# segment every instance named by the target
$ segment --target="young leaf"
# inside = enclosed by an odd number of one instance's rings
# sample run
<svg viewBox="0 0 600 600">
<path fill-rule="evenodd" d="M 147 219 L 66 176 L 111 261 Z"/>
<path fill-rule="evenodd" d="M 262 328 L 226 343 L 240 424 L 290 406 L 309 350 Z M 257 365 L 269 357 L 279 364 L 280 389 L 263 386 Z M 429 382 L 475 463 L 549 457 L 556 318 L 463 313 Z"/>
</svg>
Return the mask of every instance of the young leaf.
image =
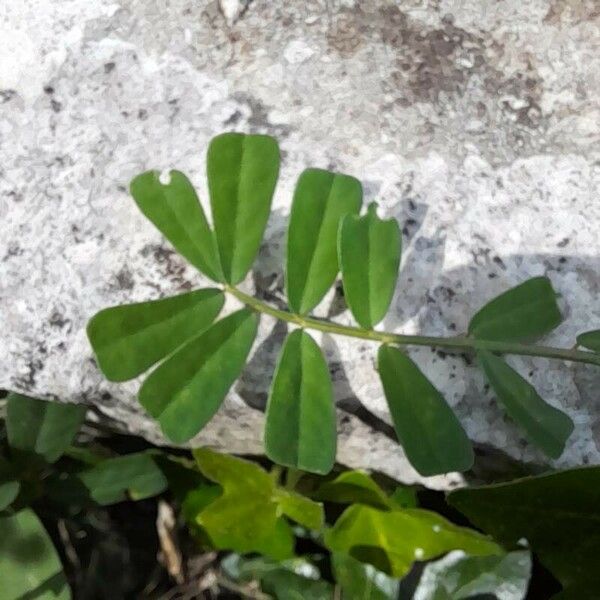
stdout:
<svg viewBox="0 0 600 600">
<path fill-rule="evenodd" d="M 363 563 L 345 554 L 335 552 L 332 556 L 332 564 L 336 581 L 341 586 L 342 597 L 351 600 L 396 600 L 399 596 L 400 583 L 398 579 L 390 577 L 384 573 L 375 569 L 372 565 Z"/>
<path fill-rule="evenodd" d="M 470 441 L 452 410 L 438 391 L 422 373 L 412 360 L 399 350 L 390 346 L 381 346 L 378 355 L 378 369 L 396 432 L 410 462 L 421 475 L 427 476 L 454 471 L 466 471 L 472 466 L 474 457 Z"/>
<path fill-rule="evenodd" d="M 196 336 L 210 326 L 221 310 L 224 302 L 223 293 L 216 289 L 203 289 L 160 300 L 124 305 L 105 309 L 96 314 L 88 323 L 87 334 L 96 355 L 99 366 L 106 377 L 112 381 L 124 381 L 135 377 L 172 352 L 189 339 Z"/>
<path fill-rule="evenodd" d="M 577 338 L 577 344 L 595 352 L 600 353 L 600 330 L 594 330 L 580 334 Z"/>
<path fill-rule="evenodd" d="M 28 599 L 59 600 L 71 600 L 71 595 L 59 557 L 48 534 L 39 519 L 31 509 L 25 509 L 13 515 L 0 517 L 0 558 L 1 596 L 3 600 L 24 600 Z"/>
<path fill-rule="evenodd" d="M 325 543 L 330 550 L 356 556 L 358 550 L 362 550 L 362 558 L 369 558 L 365 550 L 372 549 L 372 555 L 377 557 L 377 550 L 384 553 L 387 561 L 386 572 L 396 577 L 402 577 L 408 572 L 415 561 L 428 560 L 452 550 L 459 549 L 474 555 L 502 554 L 502 549 L 490 539 L 472 530 L 454 525 L 435 513 L 419 509 L 407 509 L 391 511 L 381 511 L 374 508 L 361 505 L 353 505 L 348 508 L 325 534 Z"/>
<path fill-rule="evenodd" d="M 272 198 L 279 171 L 279 151 L 277 143 L 273 138 L 263 135 L 246 135 L 238 133 L 226 133 L 213 138 L 208 148 L 207 169 L 211 204 L 219 255 L 225 279 L 229 284 L 236 284 L 245 277 L 257 254 L 269 216 Z"/>
<path fill-rule="evenodd" d="M 354 503 L 365 504 L 376 508 L 387 509 L 392 507 L 392 503 L 380 486 L 366 473 L 361 471 L 346 471 L 333 480 L 323 483 L 318 489 L 314 497 L 319 500 L 345 504 L 350 504 Z"/>
<path fill-rule="evenodd" d="M 282 489 L 278 489 L 276 495 L 277 500 L 281 512 L 294 521 L 308 529 L 320 531 L 324 524 L 324 513 L 322 504 L 317 503 L 302 495 Z"/>
<path fill-rule="evenodd" d="M 20 487 L 20 483 L 17 481 L 11 480 L 13 481 L 0 481 L 0 511 L 5 510 L 17 497 L 19 493 Z"/>
<path fill-rule="evenodd" d="M 48 463 L 54 463 L 70 445 L 84 420 L 86 412 L 86 406 L 53 402 L 48 402 L 35 399 L 15 393 L 10 393 L 7 399 L 7 411 L 6 424 L 8 441 L 11 448 L 26 457 L 41 459 Z"/>
<path fill-rule="evenodd" d="M 348 214 L 358 214 L 362 200 L 362 187 L 359 181 L 352 177 L 317 169 L 308 169 L 301 174 L 296 187 L 290 216 L 287 245 L 286 288 L 290 307 L 295 313 L 305 314 L 312 310 L 322 299 L 335 280 L 339 269 L 337 255 L 337 235 L 341 219 Z"/>
<path fill-rule="evenodd" d="M 537 393 L 533 386 L 524 379 L 501 358 L 487 351 L 482 351 L 477 354 L 487 378 L 509 415 L 523 428 L 534 443 L 551 458 L 557 458 L 562 454 L 566 442 L 573 430 L 574 425 L 570 417 L 558 409 L 546 403 Z"/>
<path fill-rule="evenodd" d="M 215 240 L 193 186 L 184 174 L 178 171 L 171 171 L 169 184 L 162 184 L 159 178 L 160 174 L 156 171 L 148 171 L 138 176 L 131 182 L 130 191 L 141 212 L 155 225 L 172 244 L 179 253 L 186 258 L 189 262 L 213 281 L 223 281 Z"/>
<path fill-rule="evenodd" d="M 545 277 L 535 277 L 509 290 L 495 298 L 478 311 L 471 320 L 469 326 L 469 334 L 476 338 L 495 341 L 514 341 L 538 338 L 550 332 L 561 323 L 562 317 L 556 301 L 556 294 L 549 279 Z"/>
<path fill-rule="evenodd" d="M 149 413 L 158 420 L 165 435 L 175 443 L 182 443 L 188 440 L 204 427 L 218 409 L 226 394 L 243 369 L 256 335 L 258 322 L 256 316 L 247 309 L 242 309 L 219 321 L 177 351 L 151 373 L 139 390 L 139 400 Z"/>
<path fill-rule="evenodd" d="M 140 500 L 154 496 L 164 491 L 168 486 L 167 480 L 149 452 L 140 452 L 105 460 L 93 467 L 79 474 L 79 478 L 88 490 L 92 499 L 102 505 L 108 505 L 123 501 L 129 498 L 133 500 Z"/>
<path fill-rule="evenodd" d="M 366 215 L 362 217 L 347 215 L 341 222 L 338 239 L 338 255 L 342 276 L 345 298 L 357 322 L 366 329 L 370 329 L 384 318 L 394 293 L 400 261 L 401 249 L 401 233 L 396 219 L 382 220 L 377 217 L 375 204 L 371 204 Z"/>
<path fill-rule="evenodd" d="M 505 483 L 473 488 L 465 488 L 449 493 L 448 502 L 465 515 L 473 524 L 492 535 L 502 543 L 513 546 L 524 537 L 543 565 L 551 571 L 565 587 L 580 586 L 589 591 L 600 591 L 600 571 L 597 567 L 600 554 L 600 467 L 596 466 L 561 471 L 534 477 L 529 477 Z M 574 596 L 583 599 L 589 596 Z"/>
<path fill-rule="evenodd" d="M 325 474 L 329 472 L 334 464 L 336 451 L 336 421 L 332 387 L 328 368 L 319 347 L 308 333 L 299 329 L 289 334 L 283 347 L 275 373 L 267 406 L 265 434 L 265 452 L 270 459 L 277 463 L 306 471 Z"/>
</svg>

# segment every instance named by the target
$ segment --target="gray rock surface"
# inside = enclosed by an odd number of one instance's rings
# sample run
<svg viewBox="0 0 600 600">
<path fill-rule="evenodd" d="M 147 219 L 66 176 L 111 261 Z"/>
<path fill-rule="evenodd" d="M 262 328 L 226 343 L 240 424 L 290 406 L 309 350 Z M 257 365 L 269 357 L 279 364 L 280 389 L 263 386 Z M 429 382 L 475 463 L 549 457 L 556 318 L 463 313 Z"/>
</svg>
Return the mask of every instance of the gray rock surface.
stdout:
<svg viewBox="0 0 600 600">
<path fill-rule="evenodd" d="M 569 347 L 578 331 L 600 326 L 600 188 L 600 10 L 595 0 L 408 0 L 395 2 L 338 0 L 283 1 L 113 0 L 19 0 L 0 9 L 0 387 L 89 405 L 120 427 L 160 443 L 164 438 L 134 399 L 138 382 L 115 385 L 105 381 L 95 366 L 84 330 L 88 317 L 107 305 L 157 298 L 204 284 L 137 210 L 127 193 L 128 181 L 142 169 L 176 167 L 190 174 L 205 201 L 204 154 L 210 137 L 225 130 L 267 132 L 278 137 L 283 153 L 282 171 L 264 247 L 246 288 L 275 301 L 281 297 L 283 239 L 294 181 L 303 167 L 320 166 L 354 174 L 363 181 L 367 200 L 377 199 L 381 213 L 404 222 L 404 258 L 398 293 L 383 327 L 393 331 L 451 335 L 465 329 L 470 315 L 487 299 L 532 275 L 548 274 L 559 291 L 566 320 L 548 342 Z M 373 366 L 375 348 L 363 342 L 326 337 L 323 341 L 332 369 L 339 406 L 339 460 L 349 465 L 378 469 L 408 482 L 420 480 L 390 436 L 389 418 Z M 481 375 L 462 358 L 420 349 L 411 353 L 447 397 L 476 443 L 523 461 L 544 461 L 497 406 Z M 537 359 L 513 359 L 548 401 L 569 412 L 577 426 L 557 467 L 600 462 L 600 375 L 594 369 Z M 260 452 L 265 392 L 285 329 L 264 318 L 252 362 L 211 424 L 194 441 L 231 451 Z M 343 322 L 350 319 L 333 292 L 318 310 Z M 461 481 L 457 475 L 427 480 L 433 487 L 447 487 Z"/>
</svg>

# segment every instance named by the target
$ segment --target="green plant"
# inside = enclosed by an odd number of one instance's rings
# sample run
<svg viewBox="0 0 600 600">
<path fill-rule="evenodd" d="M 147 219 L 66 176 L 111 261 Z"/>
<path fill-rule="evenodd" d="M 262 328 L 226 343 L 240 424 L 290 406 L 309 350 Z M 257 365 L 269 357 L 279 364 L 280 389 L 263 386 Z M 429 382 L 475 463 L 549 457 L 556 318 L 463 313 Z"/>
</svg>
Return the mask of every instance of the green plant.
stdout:
<svg viewBox="0 0 600 600">
<path fill-rule="evenodd" d="M 169 183 L 162 184 L 157 171 L 144 172 L 132 181 L 131 192 L 140 209 L 190 263 L 221 287 L 187 293 L 172 298 L 105 309 L 90 319 L 88 334 L 102 372 L 112 381 L 130 380 L 160 362 L 141 386 L 139 401 L 158 422 L 167 437 L 178 444 L 189 440 L 211 419 L 244 366 L 256 336 L 258 315 L 267 315 L 295 327 L 284 343 L 271 387 L 266 414 L 265 453 L 279 464 L 317 473 L 327 473 L 334 465 L 336 442 L 335 415 L 331 383 L 325 359 L 308 329 L 372 341 L 379 344 L 378 367 L 397 436 L 411 462 L 423 476 L 470 468 L 473 458 L 471 443 L 442 395 L 401 348 L 414 344 L 475 353 L 484 372 L 506 411 L 550 458 L 559 457 L 574 426 L 568 415 L 543 401 L 532 386 L 505 361 L 502 355 L 527 355 L 600 365 L 600 332 L 581 334 L 577 343 L 589 350 L 557 348 L 527 343 L 552 331 L 562 320 L 550 280 L 542 276 L 530 279 L 489 302 L 472 318 L 466 335 L 443 337 L 397 334 L 373 329 L 385 315 L 395 289 L 400 261 L 401 237 L 397 221 L 380 219 L 373 204 L 361 218 L 362 187 L 354 177 L 310 168 L 300 175 L 293 200 L 287 238 L 286 287 L 290 310 L 280 310 L 236 288 L 246 276 L 256 256 L 265 229 L 279 167 L 277 143 L 268 136 L 227 133 L 213 139 L 208 150 L 207 169 L 214 230 L 210 227 L 192 185 L 182 173 L 172 170 Z M 359 326 L 349 326 L 309 316 L 336 279 L 340 266 L 347 303 Z M 225 293 L 239 300 L 245 307 L 213 323 L 223 306 Z"/>
</svg>

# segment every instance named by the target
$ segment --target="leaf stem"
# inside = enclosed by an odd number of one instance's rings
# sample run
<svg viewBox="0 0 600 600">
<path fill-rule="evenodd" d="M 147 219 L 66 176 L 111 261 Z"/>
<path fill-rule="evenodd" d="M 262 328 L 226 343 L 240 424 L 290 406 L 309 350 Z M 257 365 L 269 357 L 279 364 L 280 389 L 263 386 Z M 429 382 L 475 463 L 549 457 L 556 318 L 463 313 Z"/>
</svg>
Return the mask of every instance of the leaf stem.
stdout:
<svg viewBox="0 0 600 600">
<path fill-rule="evenodd" d="M 465 336 L 448 337 L 408 335 L 364 329 L 359 327 L 343 325 L 319 318 L 298 315 L 285 310 L 278 309 L 244 292 L 233 286 L 225 285 L 223 289 L 251 309 L 279 320 L 291 323 L 303 328 L 367 340 L 379 343 L 403 346 L 423 346 L 448 349 L 461 352 L 469 351 L 486 350 L 491 352 L 524 356 L 534 356 L 595 365 L 600 367 L 600 354 L 571 348 L 559 348 L 541 345 L 534 345 L 512 342 L 481 340 Z"/>
</svg>

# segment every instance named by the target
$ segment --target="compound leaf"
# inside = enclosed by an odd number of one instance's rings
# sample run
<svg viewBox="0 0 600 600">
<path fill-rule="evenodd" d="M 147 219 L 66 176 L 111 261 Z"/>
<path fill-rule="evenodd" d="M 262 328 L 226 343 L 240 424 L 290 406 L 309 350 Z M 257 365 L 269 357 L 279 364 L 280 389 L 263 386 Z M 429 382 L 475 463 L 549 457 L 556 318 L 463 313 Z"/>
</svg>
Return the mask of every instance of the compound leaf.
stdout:
<svg viewBox="0 0 600 600">
<path fill-rule="evenodd" d="M 279 171 L 279 151 L 277 143 L 272 137 L 261 135 L 246 135 L 238 133 L 226 133 L 213 138 L 209 146 L 207 158 L 207 171 L 211 205 L 218 249 L 225 280 L 231 284 L 236 284 L 245 277 L 253 262 L 259 249 L 270 212 L 272 198 Z"/>
<path fill-rule="evenodd" d="M 301 174 L 296 187 L 290 217 L 287 246 L 286 287 L 290 307 L 295 313 L 306 314 L 317 305 L 334 282 L 338 272 L 337 243 L 337 235 L 341 219 L 348 214 L 358 214 L 362 200 L 362 187 L 359 181 L 355 178 L 318 169 L 308 169 Z"/>
<path fill-rule="evenodd" d="M 456 526 L 435 513 L 419 509 L 408 509 L 385 511 L 362 505 L 353 505 L 348 508 L 325 534 L 325 543 L 330 550 L 349 554 L 363 562 L 367 562 L 395 577 L 402 577 L 408 572 L 415 561 L 427 560 L 456 549 L 475 555 L 490 555 L 502 553 L 502 549 L 490 539 L 470 529 Z"/>
<path fill-rule="evenodd" d="M 577 344 L 595 352 L 600 353 L 600 330 L 594 330 L 580 334 L 577 338 Z"/>
<path fill-rule="evenodd" d="M 381 346 L 378 355 L 378 367 L 385 394 L 398 438 L 410 462 L 420 474 L 427 476 L 454 471 L 464 471 L 471 467 L 474 459 L 471 444 L 459 421 L 440 393 L 421 372 L 414 362 L 401 351 L 390 346 Z"/>
<path fill-rule="evenodd" d="M 479 351 L 478 355 L 480 362 L 488 380 L 508 413 L 526 432 L 532 441 L 536 445 L 551 458 L 557 458 L 562 454 L 566 441 L 571 434 L 574 426 L 570 417 L 558 409 L 546 403 L 538 394 L 531 384 L 499 357 L 487 351 Z"/>
<path fill-rule="evenodd" d="M 171 171 L 169 183 L 161 184 L 159 171 L 148 171 L 138 176 L 131 182 L 130 191 L 136 203 L 142 212 L 163 234 L 171 242 L 175 249 L 193 265 L 213 281 L 223 281 L 215 240 L 193 186 L 186 176 L 178 171 Z"/>
<path fill-rule="evenodd" d="M 469 334 L 476 338 L 497 341 L 513 341 L 533 339 L 540 337 L 550 332 L 561 323 L 562 317 L 556 301 L 556 294 L 549 279 L 545 277 L 534 277 L 498 296 L 479 310 L 471 320 L 469 326 Z"/>
<path fill-rule="evenodd" d="M 370 329 L 385 317 L 393 296 L 397 280 L 401 251 L 401 233 L 396 219 L 384 220 L 378 218 L 375 204 L 371 204 L 365 216 L 347 215 L 340 224 L 338 244 L 338 255 L 342 276 L 345 298 L 357 322 L 366 329 Z"/>
<path fill-rule="evenodd" d="M 7 411 L 6 424 L 8 441 L 11 448 L 19 454 L 49 463 L 55 462 L 70 445 L 84 420 L 86 412 L 86 406 L 53 402 L 47 402 L 11 392 L 7 399 Z"/>
<path fill-rule="evenodd" d="M 96 314 L 88 323 L 87 334 L 95 353 L 101 370 L 108 379 L 114 381 L 124 381 L 135 377 L 172 352 L 188 340 L 208 328 L 221 311 L 224 301 L 224 294 L 218 289 L 203 289 L 160 300 L 118 306 L 105 309 Z"/>
<path fill-rule="evenodd" d="M 258 321 L 255 314 L 245 308 L 222 319 L 178 350 L 150 374 L 139 391 L 139 400 L 149 413 L 158 420 L 165 435 L 174 442 L 182 443 L 188 440 L 204 427 L 218 409 L 228 391 L 243 369 L 257 332 Z"/>
<path fill-rule="evenodd" d="M 336 422 L 331 381 L 327 365 L 319 347 L 308 333 L 298 329 L 288 335 L 282 350 L 274 376 L 267 407 L 265 434 L 265 450 L 268 457 L 279 464 L 307 471 L 324 474 L 330 471 L 335 461 L 336 445 Z"/>
</svg>

